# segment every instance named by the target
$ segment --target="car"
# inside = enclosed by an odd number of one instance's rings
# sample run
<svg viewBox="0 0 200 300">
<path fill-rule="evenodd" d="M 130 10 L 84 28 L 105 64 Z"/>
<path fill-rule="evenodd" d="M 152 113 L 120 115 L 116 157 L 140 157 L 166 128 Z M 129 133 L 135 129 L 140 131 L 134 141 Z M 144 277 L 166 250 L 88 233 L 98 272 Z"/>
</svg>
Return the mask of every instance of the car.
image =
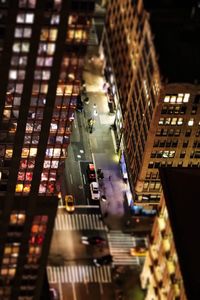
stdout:
<svg viewBox="0 0 200 300">
<path fill-rule="evenodd" d="M 90 188 L 91 196 L 92 200 L 98 200 L 100 199 L 100 195 L 99 186 L 97 182 L 91 182 L 90 184 Z"/>
<path fill-rule="evenodd" d="M 50 300 L 58 300 L 59 299 L 59 295 L 57 289 L 52 287 L 49 289 L 50 295 Z"/>
<path fill-rule="evenodd" d="M 74 212 L 75 208 L 74 203 L 74 197 L 71 195 L 66 195 L 65 198 L 65 208 L 67 212 Z"/>
<path fill-rule="evenodd" d="M 81 239 L 83 244 L 89 245 L 93 245 L 102 246 L 106 244 L 106 240 L 103 238 L 99 236 L 91 236 L 93 237 L 82 236 Z"/>
<path fill-rule="evenodd" d="M 147 248 L 145 247 L 139 247 L 137 246 L 130 249 L 130 255 L 133 256 L 144 256 L 142 257 L 146 256 L 147 252 Z"/>
<path fill-rule="evenodd" d="M 96 180 L 96 175 L 95 168 L 93 163 L 89 163 L 87 167 L 87 175 L 89 182 L 97 181 Z"/>
<path fill-rule="evenodd" d="M 105 255 L 101 257 L 95 258 L 93 260 L 93 264 L 94 262 L 95 266 L 99 267 L 103 265 L 107 265 L 111 264 L 113 260 L 111 255 L 109 254 L 107 255 Z"/>
</svg>

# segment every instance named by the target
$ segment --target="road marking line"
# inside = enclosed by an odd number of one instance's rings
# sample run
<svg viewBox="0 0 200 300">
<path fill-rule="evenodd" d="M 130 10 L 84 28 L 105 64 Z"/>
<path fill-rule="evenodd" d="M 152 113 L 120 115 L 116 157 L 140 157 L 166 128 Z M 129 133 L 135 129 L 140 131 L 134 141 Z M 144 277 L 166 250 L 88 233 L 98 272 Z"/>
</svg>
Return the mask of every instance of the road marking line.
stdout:
<svg viewBox="0 0 200 300">
<path fill-rule="evenodd" d="M 69 282 L 67 269 L 64 265 L 64 272 L 65 278 L 65 282 L 68 282 L 68 280 Z"/>
<path fill-rule="evenodd" d="M 98 269 L 102 267 L 99 267 L 96 269 L 97 271 L 97 276 L 99 284 L 100 289 L 100 293 L 102 296 L 103 292 L 103 287 L 100 281 L 101 281 L 100 270 L 101 269 Z"/>
<path fill-rule="evenodd" d="M 70 178 L 71 184 L 73 184 L 72 174 L 69 174 Z"/>
<path fill-rule="evenodd" d="M 64 273 L 64 266 L 61 266 L 60 272 L 61 278 L 61 282 L 64 283 L 65 282 Z"/>
<path fill-rule="evenodd" d="M 73 283 L 72 284 L 73 299 L 76 300 L 77 300 L 76 292 L 75 288 L 75 284 Z"/>
<path fill-rule="evenodd" d="M 85 176 L 86 175 L 82 174 L 84 184 L 86 184 L 86 181 Z"/>
<path fill-rule="evenodd" d="M 97 205 L 75 205 L 75 208 L 99 208 L 99 206 Z"/>
<path fill-rule="evenodd" d="M 98 282 L 96 270 L 96 267 L 93 266 L 93 267 L 94 281 L 97 282 Z"/>
</svg>

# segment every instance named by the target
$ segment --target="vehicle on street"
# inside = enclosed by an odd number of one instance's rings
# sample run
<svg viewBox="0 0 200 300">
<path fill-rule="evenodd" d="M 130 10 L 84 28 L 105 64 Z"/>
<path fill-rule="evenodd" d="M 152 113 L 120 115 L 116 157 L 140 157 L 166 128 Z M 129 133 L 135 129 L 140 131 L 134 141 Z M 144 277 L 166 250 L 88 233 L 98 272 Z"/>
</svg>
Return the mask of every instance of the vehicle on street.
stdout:
<svg viewBox="0 0 200 300">
<path fill-rule="evenodd" d="M 95 168 L 93 163 L 89 163 L 87 167 L 87 175 L 89 182 L 97 181 L 96 180 L 96 175 Z"/>
<path fill-rule="evenodd" d="M 105 244 L 106 244 L 106 240 L 103 238 L 99 236 L 91 236 L 93 237 L 82 236 L 81 239 L 83 244 L 90 245 L 94 245 L 101 246 Z"/>
<path fill-rule="evenodd" d="M 74 212 L 75 208 L 74 203 L 74 197 L 71 195 L 66 195 L 65 198 L 65 205 L 66 211 L 70 213 Z"/>
<path fill-rule="evenodd" d="M 91 196 L 92 200 L 98 200 L 100 199 L 100 195 L 99 186 L 97 182 L 91 182 L 90 184 L 90 188 Z"/>
<path fill-rule="evenodd" d="M 50 295 L 50 299 L 53 300 L 58 300 L 59 299 L 59 295 L 57 289 L 52 287 L 49 289 Z"/>
<path fill-rule="evenodd" d="M 145 247 L 136 247 L 138 246 L 131 248 L 130 251 L 130 255 L 133 256 L 144 256 L 142 257 L 146 256 L 147 252 L 147 248 Z"/>
<path fill-rule="evenodd" d="M 95 266 L 99 267 L 103 265 L 107 265 L 111 264 L 113 260 L 111 255 L 105 255 L 103 256 L 98 258 L 94 258 L 93 260 L 93 264 L 94 262 Z"/>
</svg>

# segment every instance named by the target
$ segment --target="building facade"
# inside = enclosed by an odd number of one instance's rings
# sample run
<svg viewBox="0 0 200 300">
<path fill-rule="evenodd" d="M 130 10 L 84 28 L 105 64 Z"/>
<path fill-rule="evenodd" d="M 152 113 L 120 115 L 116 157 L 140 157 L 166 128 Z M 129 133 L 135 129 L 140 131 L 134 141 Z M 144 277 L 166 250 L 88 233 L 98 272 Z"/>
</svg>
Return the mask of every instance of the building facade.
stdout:
<svg viewBox="0 0 200 300">
<path fill-rule="evenodd" d="M 36 0 L 0 1 L 0 70 L 1 75 L 0 94 L 1 101 L 0 106 L 0 178 L 0 236 L 0 299 L 39 299 L 45 273 L 45 269 L 58 202 L 58 197 L 60 190 L 60 183 L 65 159 L 67 155 L 67 147 L 70 142 L 71 125 L 73 121 L 77 102 L 77 97 L 80 92 L 82 71 L 94 6 L 94 1 L 82 1 L 78 0 L 68 1 L 54 0 L 50 1 Z"/>
<path fill-rule="evenodd" d="M 141 286 L 146 292 L 145 300 L 162 300 L 170 300 L 174 299 L 187 300 L 181 272 L 175 245 L 173 238 L 173 234 L 164 197 L 162 194 L 160 204 L 160 213 L 155 219 L 152 230 L 148 250 L 143 267 L 142 271 L 140 275 Z"/>
<path fill-rule="evenodd" d="M 154 2 L 148 1 L 125 1 L 109 1 L 108 6 L 105 27 L 102 43 L 105 59 L 105 76 L 108 86 L 109 101 L 113 101 L 116 115 L 115 124 L 116 141 L 118 146 L 116 150 L 122 158 L 125 157 L 126 167 L 136 209 L 143 206 L 148 210 L 156 213 L 156 209 L 162 189 L 158 172 L 158 166 L 199 166 L 198 159 L 200 113 L 199 108 L 200 86 L 198 80 L 198 74 L 199 60 L 196 53 L 192 52 L 193 44 L 200 50 L 199 42 L 195 38 L 195 33 L 200 32 L 200 25 L 199 9 L 190 3 L 180 9 L 178 1 L 172 4 L 161 1 Z M 186 56 L 190 57 L 193 68 L 189 67 L 186 60 Z M 179 36 L 187 36 L 185 45 Z M 178 49 L 182 51 L 184 55 L 179 55 Z M 190 35 L 192 42 L 188 40 Z M 175 51 L 169 51 L 172 47 Z M 190 27 L 191 33 L 187 32 Z"/>
<path fill-rule="evenodd" d="M 159 169 L 163 190 L 159 206 L 159 213 L 155 218 L 151 233 L 149 237 L 149 245 L 146 258 L 140 275 L 141 287 L 146 291 L 145 300 L 193 300 L 198 299 L 200 291 L 199 282 L 199 260 L 197 259 L 200 248 L 198 235 L 199 203 L 198 199 L 199 193 L 200 168 L 180 167 L 182 168 L 165 167 Z M 187 205 L 188 201 L 193 205 Z"/>
</svg>

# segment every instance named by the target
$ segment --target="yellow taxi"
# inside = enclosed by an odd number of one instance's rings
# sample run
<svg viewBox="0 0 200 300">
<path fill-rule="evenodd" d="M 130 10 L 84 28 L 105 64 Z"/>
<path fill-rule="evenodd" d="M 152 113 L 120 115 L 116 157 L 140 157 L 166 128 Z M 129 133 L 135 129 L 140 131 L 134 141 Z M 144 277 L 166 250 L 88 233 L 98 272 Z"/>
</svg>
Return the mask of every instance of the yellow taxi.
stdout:
<svg viewBox="0 0 200 300">
<path fill-rule="evenodd" d="M 146 256 L 147 252 L 147 248 L 143 247 L 134 247 L 130 249 L 130 255 L 133 256 L 144 256 L 142 257 Z"/>
<path fill-rule="evenodd" d="M 66 195 L 65 198 L 65 208 L 67 212 L 74 212 L 75 208 L 74 203 L 74 199 L 72 195 Z"/>
</svg>

